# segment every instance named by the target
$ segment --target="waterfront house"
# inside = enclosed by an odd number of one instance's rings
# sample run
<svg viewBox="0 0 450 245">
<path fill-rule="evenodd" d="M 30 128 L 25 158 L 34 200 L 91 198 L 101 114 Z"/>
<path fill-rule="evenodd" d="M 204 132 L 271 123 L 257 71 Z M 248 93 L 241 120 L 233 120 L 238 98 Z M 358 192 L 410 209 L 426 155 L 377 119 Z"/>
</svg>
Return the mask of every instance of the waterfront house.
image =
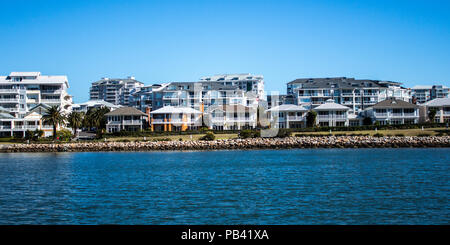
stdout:
<svg viewBox="0 0 450 245">
<path fill-rule="evenodd" d="M 257 106 L 245 106 L 238 104 L 233 105 L 227 105 L 211 106 L 208 111 L 204 118 L 208 128 L 216 130 L 239 130 L 244 129 L 255 128 L 257 124 Z"/>
<path fill-rule="evenodd" d="M 382 125 L 386 125 L 390 124 L 394 125 L 401 124 L 415 124 L 419 123 L 419 106 L 405 101 L 393 98 L 389 98 L 376 104 L 367 110 L 369 115 L 372 119 L 373 122 L 378 122 Z"/>
<path fill-rule="evenodd" d="M 326 126 L 333 127 L 337 126 L 340 127 L 345 126 L 349 126 L 349 119 L 348 117 L 350 109 L 351 108 L 335 103 L 331 98 L 324 103 L 312 109 L 317 112 L 317 118 L 316 123 L 321 126 Z"/>
<path fill-rule="evenodd" d="M 439 123 L 446 123 L 450 122 L 450 98 L 437 98 L 432 100 L 425 103 L 424 105 L 426 108 L 426 114 L 427 118 L 430 111 L 432 109 L 436 110 L 436 115 L 434 119 L 434 122 Z"/>
<path fill-rule="evenodd" d="M 105 114 L 107 118 L 106 130 L 110 133 L 122 131 L 138 131 L 143 129 L 147 116 L 148 115 L 134 108 L 130 107 L 121 107 Z"/>
<path fill-rule="evenodd" d="M 198 129 L 202 126 L 202 112 L 189 107 L 182 107 L 166 106 L 161 108 L 154 111 L 150 112 L 151 117 L 150 122 L 151 129 L 155 131 L 182 131 Z"/>
<path fill-rule="evenodd" d="M 306 127 L 306 115 L 308 111 L 305 107 L 296 105 L 288 104 L 282 104 L 284 105 L 275 106 L 270 109 L 266 111 L 268 117 L 271 123 L 273 123 L 275 128 L 299 128 Z"/>
</svg>

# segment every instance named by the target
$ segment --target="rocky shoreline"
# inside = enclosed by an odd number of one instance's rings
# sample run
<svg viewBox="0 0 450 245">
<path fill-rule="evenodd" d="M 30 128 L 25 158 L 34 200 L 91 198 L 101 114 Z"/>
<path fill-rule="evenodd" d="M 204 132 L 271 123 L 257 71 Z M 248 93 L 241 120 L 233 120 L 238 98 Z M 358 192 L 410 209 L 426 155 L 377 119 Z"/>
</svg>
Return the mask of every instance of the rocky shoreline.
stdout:
<svg viewBox="0 0 450 245">
<path fill-rule="evenodd" d="M 84 142 L 70 143 L 48 144 L 22 144 L 0 145 L 0 152 L 86 152 L 109 151 L 167 151 L 190 150 L 230 150 L 253 149 L 279 149 L 302 148 L 404 148 L 411 147 L 415 148 L 428 147 L 450 147 L 450 136 L 404 137 L 383 137 L 361 136 L 326 136 L 322 137 L 302 137 L 268 138 L 236 139 L 206 141 L 160 141 L 156 142 L 152 141 L 128 142 Z"/>
</svg>

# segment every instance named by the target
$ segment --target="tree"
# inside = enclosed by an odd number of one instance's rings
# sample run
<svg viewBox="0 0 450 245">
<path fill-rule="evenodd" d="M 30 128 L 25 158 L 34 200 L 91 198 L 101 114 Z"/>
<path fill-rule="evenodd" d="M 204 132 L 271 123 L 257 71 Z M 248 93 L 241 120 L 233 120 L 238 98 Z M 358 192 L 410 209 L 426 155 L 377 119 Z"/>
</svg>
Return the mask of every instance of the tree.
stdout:
<svg viewBox="0 0 450 245">
<path fill-rule="evenodd" d="M 49 108 L 48 108 L 46 112 L 42 117 L 44 123 L 48 123 L 52 125 L 53 127 L 53 139 L 56 139 L 57 126 L 60 125 L 64 125 L 65 123 L 65 117 L 62 112 L 60 107 L 58 106 L 53 106 Z"/>
<path fill-rule="evenodd" d="M 317 114 L 316 112 L 311 110 L 311 111 L 308 112 L 306 116 L 306 122 L 308 127 L 314 127 L 316 123 Z"/>
<path fill-rule="evenodd" d="M 73 132 L 73 136 L 76 137 L 77 131 L 77 129 L 81 127 L 83 123 L 83 113 L 79 112 L 72 112 L 68 115 L 67 120 L 68 122 L 70 127 L 72 128 Z"/>
<path fill-rule="evenodd" d="M 98 131 L 103 129 L 106 128 L 107 119 L 106 118 L 105 114 L 111 111 L 110 110 L 110 109 L 106 107 L 102 107 L 104 108 L 93 108 L 89 109 L 84 117 L 83 122 L 83 126 L 89 128 L 95 128 L 97 132 Z"/>
<path fill-rule="evenodd" d="M 430 109 L 428 113 L 428 117 L 430 121 L 430 122 L 434 122 L 435 121 L 435 117 L 437 113 L 436 109 L 432 109 L 434 108 Z"/>
</svg>

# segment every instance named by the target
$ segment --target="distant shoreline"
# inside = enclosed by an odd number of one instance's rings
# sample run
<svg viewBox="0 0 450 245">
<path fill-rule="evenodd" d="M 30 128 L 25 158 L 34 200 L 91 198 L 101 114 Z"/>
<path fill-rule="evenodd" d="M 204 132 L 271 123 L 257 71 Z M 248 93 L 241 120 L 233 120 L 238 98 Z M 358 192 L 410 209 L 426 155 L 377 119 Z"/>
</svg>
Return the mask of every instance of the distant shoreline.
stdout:
<svg viewBox="0 0 450 245">
<path fill-rule="evenodd" d="M 16 144 L 0 145 L 0 152 L 6 153 L 11 152 L 106 152 L 123 151 L 127 152 L 140 151 L 169 151 L 192 150 L 234 150 L 257 149 L 290 149 L 313 148 L 419 148 L 450 147 L 450 136 L 427 136 L 423 137 L 413 136 L 376 137 L 370 136 L 333 136 L 311 137 L 265 138 L 237 139 L 229 139 L 209 141 L 161 141 L 157 142 L 151 141 L 125 142 L 84 142 L 68 143 L 46 144 Z"/>
</svg>

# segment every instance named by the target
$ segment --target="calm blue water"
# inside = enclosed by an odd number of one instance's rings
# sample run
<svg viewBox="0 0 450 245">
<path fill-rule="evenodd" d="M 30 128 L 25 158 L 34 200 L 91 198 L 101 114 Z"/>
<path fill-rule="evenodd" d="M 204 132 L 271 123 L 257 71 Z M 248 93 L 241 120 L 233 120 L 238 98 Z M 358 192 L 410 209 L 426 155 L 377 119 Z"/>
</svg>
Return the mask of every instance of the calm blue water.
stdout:
<svg viewBox="0 0 450 245">
<path fill-rule="evenodd" d="M 0 153 L 0 224 L 450 224 L 450 149 L 319 149 L 240 151 L 120 153 Z"/>
</svg>

